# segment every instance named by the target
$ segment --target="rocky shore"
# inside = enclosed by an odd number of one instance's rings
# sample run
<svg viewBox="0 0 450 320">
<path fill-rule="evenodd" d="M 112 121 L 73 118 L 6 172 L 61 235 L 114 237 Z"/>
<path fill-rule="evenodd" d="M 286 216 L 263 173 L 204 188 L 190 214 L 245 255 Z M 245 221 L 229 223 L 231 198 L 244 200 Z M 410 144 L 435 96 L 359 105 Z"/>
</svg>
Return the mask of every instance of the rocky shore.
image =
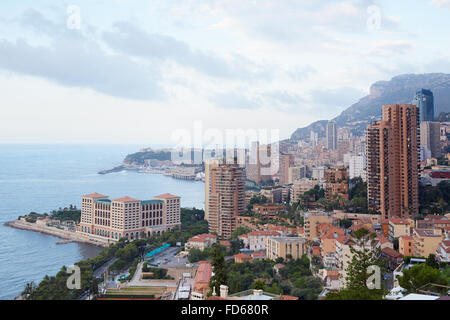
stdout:
<svg viewBox="0 0 450 320">
<path fill-rule="evenodd" d="M 4 223 L 4 225 L 10 227 L 18 229 L 31 231 L 35 232 L 39 232 L 45 234 L 53 236 L 66 240 L 70 240 L 75 242 L 84 243 L 90 244 L 103 247 L 108 247 L 110 243 L 101 238 L 94 235 L 87 235 L 72 231 L 66 230 L 57 229 L 57 228 L 44 225 L 37 225 L 36 223 L 32 223 L 20 220 L 16 220 Z"/>
</svg>

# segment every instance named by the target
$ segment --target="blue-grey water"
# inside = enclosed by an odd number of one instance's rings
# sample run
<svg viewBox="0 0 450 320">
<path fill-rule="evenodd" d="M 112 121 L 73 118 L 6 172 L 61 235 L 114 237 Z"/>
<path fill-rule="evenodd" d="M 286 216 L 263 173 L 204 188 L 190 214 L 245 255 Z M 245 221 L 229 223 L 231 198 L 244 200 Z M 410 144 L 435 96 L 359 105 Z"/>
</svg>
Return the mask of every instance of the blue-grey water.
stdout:
<svg viewBox="0 0 450 320">
<path fill-rule="evenodd" d="M 95 246 L 74 243 L 57 245 L 58 238 L 38 233 L 10 228 L 2 225 L 6 222 L 33 211 L 41 213 L 68 206 L 72 204 L 80 207 L 81 195 L 94 192 L 98 192 L 114 198 L 126 195 L 144 200 L 165 192 L 181 196 L 181 206 L 203 208 L 204 196 L 204 186 L 202 182 L 178 180 L 160 175 L 123 172 L 104 175 L 97 175 L 98 170 L 108 169 L 119 164 L 127 154 L 137 151 L 141 146 L 128 146 L 104 145 L 100 146 L 64 145 L 0 145 L 0 299 L 11 299 L 21 293 L 25 284 L 30 281 L 40 282 L 46 274 L 55 275 L 63 265 L 69 265 L 83 259 L 93 257 L 102 250 Z"/>
</svg>

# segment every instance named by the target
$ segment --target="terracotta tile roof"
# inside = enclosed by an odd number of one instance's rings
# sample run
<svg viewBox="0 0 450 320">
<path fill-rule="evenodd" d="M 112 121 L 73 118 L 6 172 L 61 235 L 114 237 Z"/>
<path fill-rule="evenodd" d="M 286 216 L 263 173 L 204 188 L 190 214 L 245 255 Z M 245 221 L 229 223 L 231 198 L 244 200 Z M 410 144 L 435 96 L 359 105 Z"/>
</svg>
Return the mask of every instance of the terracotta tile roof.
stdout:
<svg viewBox="0 0 450 320">
<path fill-rule="evenodd" d="M 410 225 L 409 224 L 409 223 L 406 219 L 398 218 L 392 218 L 388 220 L 394 224 Z"/>
<path fill-rule="evenodd" d="M 248 255 L 243 253 L 239 253 L 239 254 L 234 255 L 235 258 L 247 260 L 251 260 L 251 256 Z"/>
<path fill-rule="evenodd" d="M 196 274 L 194 281 L 194 286 L 199 282 L 205 283 L 209 283 L 211 277 L 212 271 L 212 265 L 208 262 L 204 261 L 200 261 L 199 263 L 199 267 Z"/>
<path fill-rule="evenodd" d="M 279 235 L 279 233 L 274 231 L 254 231 L 249 233 L 248 232 L 248 236 L 272 236 Z"/>
<path fill-rule="evenodd" d="M 134 202 L 139 201 L 139 200 L 126 196 L 121 198 L 119 198 L 112 201 L 119 202 Z"/>
<path fill-rule="evenodd" d="M 403 256 L 403 255 L 393 249 L 386 247 L 381 250 L 381 252 L 391 257 L 398 258 L 402 258 Z"/>
<path fill-rule="evenodd" d="M 109 197 L 98 193 L 91 193 L 93 194 L 88 194 L 83 196 L 83 197 L 88 198 L 107 198 Z"/>
<path fill-rule="evenodd" d="M 156 199 L 162 199 L 177 198 L 181 198 L 178 196 L 167 193 L 166 194 L 162 194 L 154 197 Z"/>
<path fill-rule="evenodd" d="M 281 300 L 299 300 L 299 298 L 294 296 L 284 295 L 282 295 L 280 299 Z"/>
</svg>

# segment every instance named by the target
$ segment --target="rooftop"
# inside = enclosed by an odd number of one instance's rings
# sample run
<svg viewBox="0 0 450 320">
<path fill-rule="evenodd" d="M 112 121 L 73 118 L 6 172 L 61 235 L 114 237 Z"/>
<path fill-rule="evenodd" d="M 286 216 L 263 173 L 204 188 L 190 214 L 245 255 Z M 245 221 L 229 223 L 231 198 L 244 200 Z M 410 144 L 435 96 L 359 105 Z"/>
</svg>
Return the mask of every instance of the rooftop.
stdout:
<svg viewBox="0 0 450 320">
<path fill-rule="evenodd" d="M 85 195 L 82 197 L 89 198 L 107 198 L 109 197 L 98 193 L 92 193 L 90 194 Z"/>
<path fill-rule="evenodd" d="M 177 198 L 181 198 L 178 196 L 167 193 L 163 194 L 153 197 L 156 199 L 164 199 Z"/>
<path fill-rule="evenodd" d="M 124 197 L 113 200 L 115 202 L 135 202 L 139 201 L 139 200 L 126 196 Z"/>
</svg>

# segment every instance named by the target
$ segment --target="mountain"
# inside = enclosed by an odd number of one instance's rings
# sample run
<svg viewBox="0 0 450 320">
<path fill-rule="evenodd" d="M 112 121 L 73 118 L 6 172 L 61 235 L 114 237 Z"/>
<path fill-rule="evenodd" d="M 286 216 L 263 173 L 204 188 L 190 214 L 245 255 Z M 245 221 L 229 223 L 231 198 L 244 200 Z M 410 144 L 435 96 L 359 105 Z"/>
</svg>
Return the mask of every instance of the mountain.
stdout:
<svg viewBox="0 0 450 320">
<path fill-rule="evenodd" d="M 429 74 L 406 74 L 397 76 L 388 81 L 379 81 L 373 84 L 370 88 L 370 94 L 364 97 L 341 113 L 340 115 L 333 119 L 337 122 L 338 126 L 346 126 L 350 127 L 354 135 L 363 135 L 366 127 L 370 122 L 381 119 L 381 109 L 382 105 L 395 104 L 408 104 L 412 102 L 416 91 L 423 88 L 431 90 L 434 93 L 435 113 L 436 118 L 441 112 L 450 112 L 450 74 L 435 73 Z M 317 131 L 321 137 L 325 134 L 325 126 L 328 120 L 321 120 L 313 123 L 307 127 L 297 129 L 291 136 L 291 140 L 297 140 L 309 137 L 312 130 Z"/>
</svg>

